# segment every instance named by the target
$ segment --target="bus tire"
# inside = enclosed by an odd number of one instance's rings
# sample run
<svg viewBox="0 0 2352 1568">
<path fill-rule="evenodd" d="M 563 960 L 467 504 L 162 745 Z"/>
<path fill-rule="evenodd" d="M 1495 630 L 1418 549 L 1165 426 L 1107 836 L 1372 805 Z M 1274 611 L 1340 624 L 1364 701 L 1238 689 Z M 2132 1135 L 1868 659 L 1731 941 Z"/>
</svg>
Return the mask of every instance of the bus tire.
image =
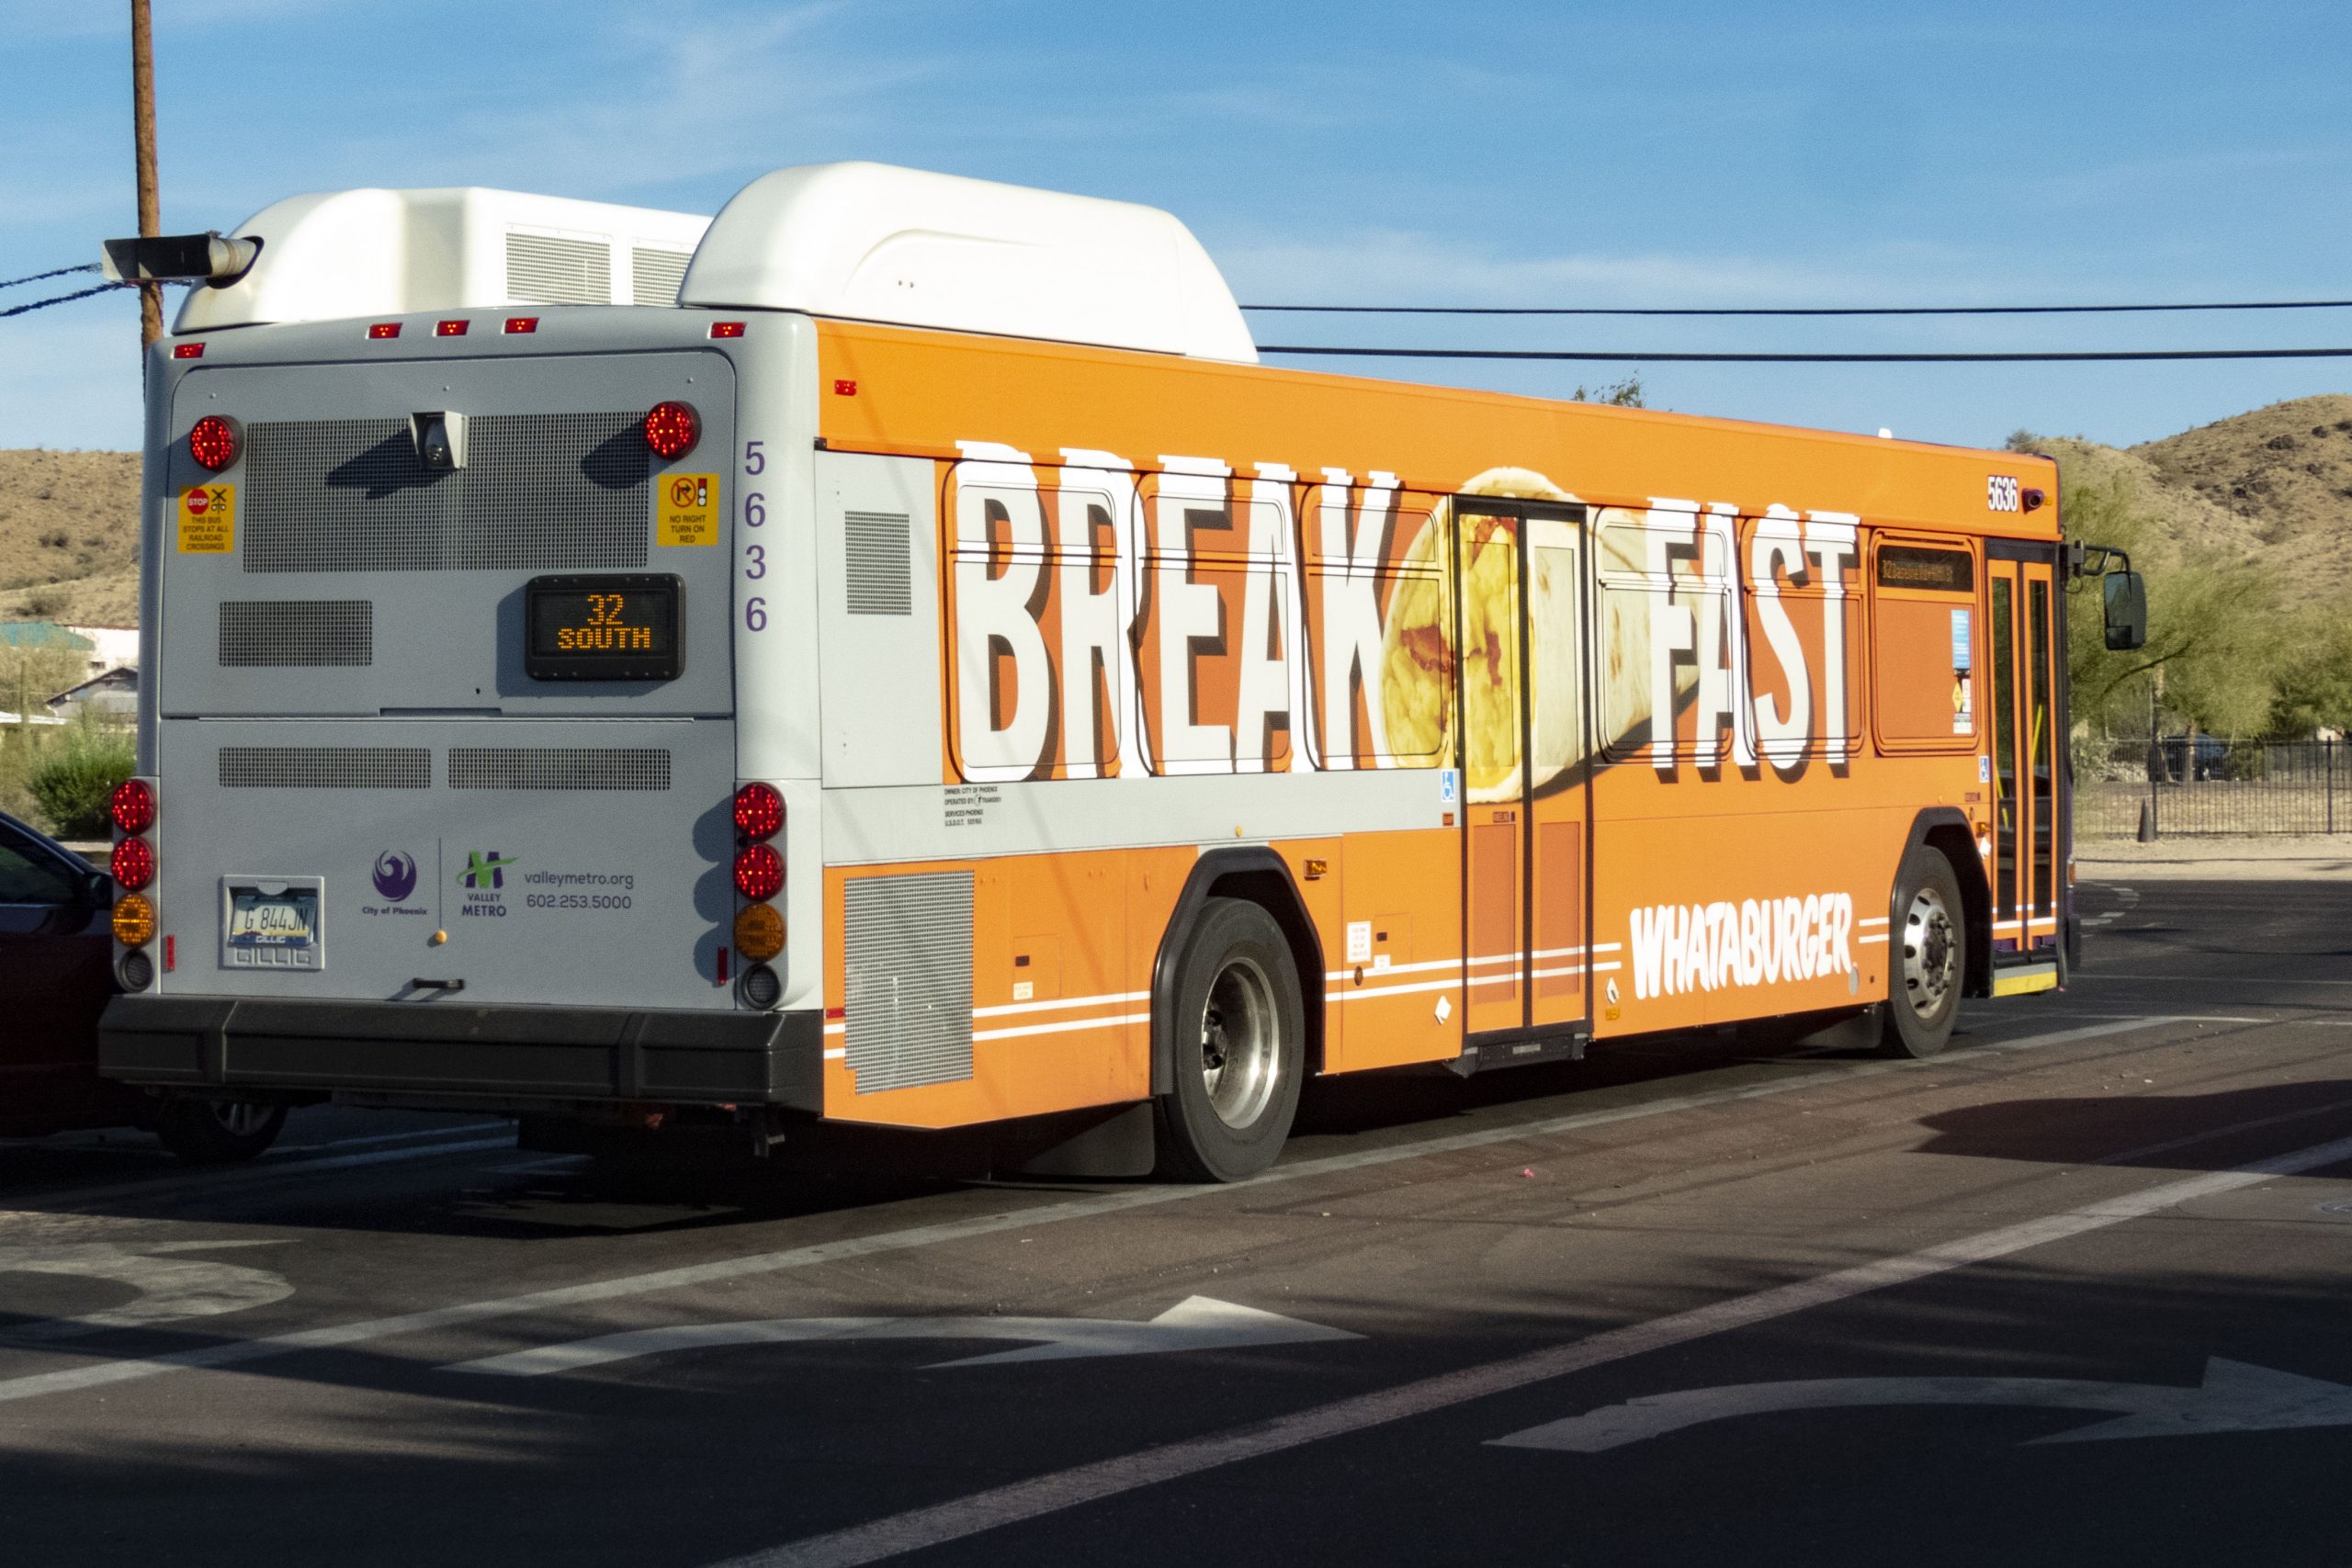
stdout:
<svg viewBox="0 0 2352 1568">
<path fill-rule="evenodd" d="M 266 1150 L 279 1134 L 287 1115 L 286 1108 L 244 1101 L 219 1101 L 180 1097 L 167 1101 L 159 1111 L 155 1131 L 167 1150 L 183 1162 L 200 1165 L 232 1164 L 253 1159 Z"/>
<path fill-rule="evenodd" d="M 1942 852 L 1923 843 L 1910 849 L 1901 865 L 1890 929 L 1889 997 L 1879 1047 L 1884 1055 L 1912 1059 L 1930 1057 L 1945 1049 L 1954 1028 L 1967 970 L 1965 908 L 1957 874 Z"/>
<path fill-rule="evenodd" d="M 1246 1179 L 1271 1166 L 1285 1141 L 1296 1111 L 1305 1059 L 1306 1029 L 1301 990 L 1288 943 L 1278 923 L 1261 906 L 1247 900 L 1216 897 L 1204 901 L 1174 972 L 1173 1038 L 1166 1043 L 1173 1086 L 1155 1100 L 1158 1171 L 1166 1178 L 1227 1183 Z"/>
</svg>

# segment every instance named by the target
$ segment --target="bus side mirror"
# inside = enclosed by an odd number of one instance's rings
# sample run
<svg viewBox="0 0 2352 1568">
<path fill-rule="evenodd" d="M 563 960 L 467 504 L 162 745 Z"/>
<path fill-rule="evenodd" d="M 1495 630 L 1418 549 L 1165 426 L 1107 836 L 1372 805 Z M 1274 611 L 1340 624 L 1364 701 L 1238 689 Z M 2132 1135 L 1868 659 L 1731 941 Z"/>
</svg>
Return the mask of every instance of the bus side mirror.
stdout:
<svg viewBox="0 0 2352 1568">
<path fill-rule="evenodd" d="M 2146 604 L 2143 581 L 2139 573 L 2128 570 L 2109 573 L 2103 578 L 2105 646 L 2109 650 L 2124 651 L 2141 649 L 2146 640 Z"/>
</svg>

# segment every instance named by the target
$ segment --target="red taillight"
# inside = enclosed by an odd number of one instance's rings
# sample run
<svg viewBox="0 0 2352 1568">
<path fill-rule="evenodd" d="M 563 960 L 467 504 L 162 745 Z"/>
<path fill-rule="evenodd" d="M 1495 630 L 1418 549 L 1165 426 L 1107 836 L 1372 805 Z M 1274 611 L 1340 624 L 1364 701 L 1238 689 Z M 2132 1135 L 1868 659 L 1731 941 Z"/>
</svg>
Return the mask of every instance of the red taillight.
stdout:
<svg viewBox="0 0 2352 1568">
<path fill-rule="evenodd" d="M 652 451 L 663 459 L 673 459 L 684 456 L 694 448 L 700 435 L 700 422 L 697 412 L 691 405 L 678 401 L 665 401 L 651 409 L 643 422 L 645 439 Z"/>
<path fill-rule="evenodd" d="M 710 324 L 708 334 L 711 339 L 735 339 L 743 337 L 746 328 L 746 322 L 737 321 L 715 321 Z"/>
<path fill-rule="evenodd" d="M 194 459 L 206 469 L 216 472 L 222 470 L 236 461 L 242 447 L 241 431 L 235 421 L 222 415 L 206 415 L 197 421 L 188 436 L 189 451 Z"/>
<path fill-rule="evenodd" d="M 110 859 L 109 871 L 114 880 L 126 890 L 134 891 L 145 888 L 153 880 L 155 869 L 155 856 L 152 848 L 143 838 L 125 838 L 115 844 Z M 778 878 L 780 883 L 781 872 L 779 864 Z"/>
<path fill-rule="evenodd" d="M 155 799 L 152 785 L 143 779 L 132 778 L 116 786 L 109 798 L 108 812 L 113 824 L 123 833 L 135 835 L 145 831 L 155 820 Z"/>
<path fill-rule="evenodd" d="M 201 341 L 175 344 L 173 351 L 175 358 L 185 359 L 201 358 L 205 351 L 205 344 Z"/>
<path fill-rule="evenodd" d="M 771 898 L 781 889 L 785 878 L 782 858 L 772 846 L 763 842 L 754 842 L 741 849 L 734 859 L 733 876 L 738 891 L 748 899 L 762 901 Z"/>
<path fill-rule="evenodd" d="M 525 334 L 535 333 L 538 323 L 538 317 L 514 317 L 506 319 L 503 325 L 503 332 L 510 334 Z"/>
<path fill-rule="evenodd" d="M 401 336 L 401 323 L 397 321 L 373 323 L 368 329 L 368 335 L 372 340 L 396 339 Z"/>
<path fill-rule="evenodd" d="M 463 318 L 437 321 L 435 328 L 435 336 L 449 337 L 466 335 L 470 322 Z"/>
<path fill-rule="evenodd" d="M 781 829 L 786 810 L 780 794 L 771 785 L 757 782 L 744 784 L 736 794 L 733 806 L 734 821 L 739 831 L 751 840 L 763 840 L 771 838 Z"/>
</svg>

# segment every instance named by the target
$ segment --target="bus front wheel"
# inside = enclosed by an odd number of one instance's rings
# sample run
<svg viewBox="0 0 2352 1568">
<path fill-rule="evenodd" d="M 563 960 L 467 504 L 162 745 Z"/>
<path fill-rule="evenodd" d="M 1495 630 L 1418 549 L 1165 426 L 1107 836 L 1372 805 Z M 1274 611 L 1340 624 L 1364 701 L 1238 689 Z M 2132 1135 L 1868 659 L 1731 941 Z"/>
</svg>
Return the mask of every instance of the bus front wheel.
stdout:
<svg viewBox="0 0 2352 1568">
<path fill-rule="evenodd" d="M 1176 971 L 1172 1036 L 1167 1043 L 1173 1088 L 1156 1100 L 1157 1146 L 1161 1174 L 1198 1181 L 1236 1181 L 1271 1166 L 1285 1140 L 1295 1114 L 1304 1065 L 1305 1022 L 1300 986 L 1282 928 L 1263 908 L 1248 900 L 1220 897 L 1205 901 Z"/>
<path fill-rule="evenodd" d="M 1935 1055 L 1946 1047 L 1956 1021 L 1966 969 L 1965 909 L 1957 875 L 1942 852 L 1925 844 L 1913 847 L 1903 861 L 1894 903 L 1890 939 L 1890 993 L 1883 1028 L 1881 1051 L 1889 1056 L 1917 1059 Z"/>
</svg>

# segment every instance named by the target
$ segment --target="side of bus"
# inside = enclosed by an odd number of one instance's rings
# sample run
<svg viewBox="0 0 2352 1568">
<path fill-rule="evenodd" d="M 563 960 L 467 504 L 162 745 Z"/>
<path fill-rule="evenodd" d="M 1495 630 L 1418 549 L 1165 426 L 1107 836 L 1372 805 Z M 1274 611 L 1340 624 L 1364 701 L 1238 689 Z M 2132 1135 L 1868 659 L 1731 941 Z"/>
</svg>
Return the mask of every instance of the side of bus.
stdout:
<svg viewBox="0 0 2352 1568">
<path fill-rule="evenodd" d="M 1090 1107 L 1157 1105 L 1163 1155 L 1202 1175 L 1237 1174 L 1272 1157 L 1302 1076 L 1420 1063 L 1476 1068 L 1577 1055 L 1589 1040 L 1791 1015 L 1862 1014 L 1894 1051 L 1939 1049 L 1961 995 L 2047 990 L 2063 980 L 2067 926 L 2063 591 L 2053 468 L 2044 459 L 967 335 L 820 322 L 813 551 L 820 748 L 821 942 L 793 942 L 796 993 L 821 953 L 826 1117 L 933 1129 Z M 738 624 L 739 666 L 771 659 L 759 629 Z"/>
</svg>

